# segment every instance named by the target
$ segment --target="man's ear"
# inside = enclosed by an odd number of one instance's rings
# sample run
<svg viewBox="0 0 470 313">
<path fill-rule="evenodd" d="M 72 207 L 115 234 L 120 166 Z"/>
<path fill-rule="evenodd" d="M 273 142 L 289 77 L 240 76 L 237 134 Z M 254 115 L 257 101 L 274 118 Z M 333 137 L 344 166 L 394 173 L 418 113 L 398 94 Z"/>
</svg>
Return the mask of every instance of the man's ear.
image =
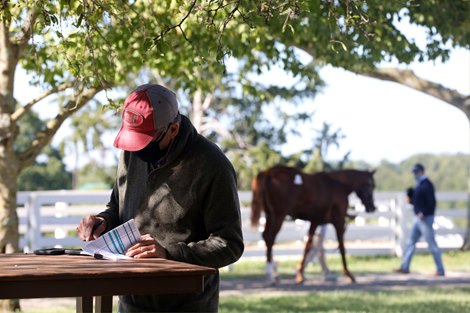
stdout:
<svg viewBox="0 0 470 313">
<path fill-rule="evenodd" d="M 172 123 L 169 127 L 168 133 L 169 131 L 170 135 L 170 138 L 173 139 L 176 137 L 179 132 L 180 127 L 179 123 Z"/>
</svg>

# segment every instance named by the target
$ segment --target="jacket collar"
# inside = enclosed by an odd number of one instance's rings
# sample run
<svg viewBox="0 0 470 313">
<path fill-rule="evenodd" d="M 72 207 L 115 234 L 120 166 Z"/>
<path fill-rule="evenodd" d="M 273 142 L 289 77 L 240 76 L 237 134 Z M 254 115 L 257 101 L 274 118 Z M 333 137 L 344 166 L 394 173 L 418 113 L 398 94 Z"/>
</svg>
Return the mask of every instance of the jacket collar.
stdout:
<svg viewBox="0 0 470 313">
<path fill-rule="evenodd" d="M 170 145 L 168 153 L 154 165 L 154 168 L 161 168 L 177 160 L 180 156 L 186 152 L 188 148 L 194 141 L 197 135 L 197 131 L 187 116 L 181 115 L 181 120 L 180 129 L 178 134 Z"/>
</svg>

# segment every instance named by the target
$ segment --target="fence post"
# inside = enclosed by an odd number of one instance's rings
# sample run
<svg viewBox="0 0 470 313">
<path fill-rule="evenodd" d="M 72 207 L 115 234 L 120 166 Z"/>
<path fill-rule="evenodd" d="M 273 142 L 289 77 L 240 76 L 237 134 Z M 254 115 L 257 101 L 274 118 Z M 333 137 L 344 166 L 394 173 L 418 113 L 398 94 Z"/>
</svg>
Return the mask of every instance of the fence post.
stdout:
<svg viewBox="0 0 470 313">
<path fill-rule="evenodd" d="M 397 248 L 399 245 L 399 239 L 398 224 L 399 226 L 398 211 L 397 213 L 398 208 L 396 199 L 391 199 L 390 202 L 390 211 L 392 215 L 389 220 L 390 222 L 390 226 L 393 231 L 392 246 L 392 253 L 395 257 L 396 256 L 398 252 Z"/>
<path fill-rule="evenodd" d="M 38 241 L 42 237 L 41 233 L 40 216 L 40 205 L 38 201 L 38 195 L 33 192 L 29 195 L 25 204 L 27 213 L 27 219 L 28 223 L 25 235 L 26 239 L 26 242 L 24 250 L 27 252 L 34 251 L 38 246 Z"/>
<path fill-rule="evenodd" d="M 406 242 L 407 226 L 407 219 L 404 201 L 400 193 L 395 200 L 394 198 L 394 211 L 395 219 L 394 228 L 395 232 L 394 245 L 395 255 L 398 257 L 402 257 L 404 250 Z"/>
<path fill-rule="evenodd" d="M 402 253 L 401 246 L 401 240 L 402 234 L 401 227 L 402 215 L 401 206 L 397 204 L 399 203 L 397 199 L 392 199 L 391 202 L 391 210 L 393 214 L 392 223 L 392 228 L 394 233 L 393 244 L 393 252 L 395 256 L 401 257 Z"/>
<path fill-rule="evenodd" d="M 54 204 L 55 212 L 54 216 L 60 221 L 60 219 L 67 216 L 67 212 L 69 205 L 67 202 L 61 201 L 59 201 Z M 62 239 L 66 237 L 67 235 L 67 230 L 63 227 L 58 226 L 54 231 L 54 235 L 55 239 Z"/>
</svg>

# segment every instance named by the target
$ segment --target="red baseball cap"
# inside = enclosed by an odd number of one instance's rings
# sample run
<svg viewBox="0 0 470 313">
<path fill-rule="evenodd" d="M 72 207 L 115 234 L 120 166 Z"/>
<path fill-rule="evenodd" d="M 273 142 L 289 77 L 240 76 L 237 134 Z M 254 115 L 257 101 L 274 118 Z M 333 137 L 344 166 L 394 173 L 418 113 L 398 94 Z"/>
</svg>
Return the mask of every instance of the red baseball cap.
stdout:
<svg viewBox="0 0 470 313">
<path fill-rule="evenodd" d="M 178 113 L 178 102 L 174 92 L 158 84 L 145 84 L 136 88 L 125 100 L 122 111 L 122 124 L 114 142 L 115 147 L 128 151 L 137 151 L 143 149 L 152 141 L 158 130 L 167 127 L 176 117 Z"/>
</svg>

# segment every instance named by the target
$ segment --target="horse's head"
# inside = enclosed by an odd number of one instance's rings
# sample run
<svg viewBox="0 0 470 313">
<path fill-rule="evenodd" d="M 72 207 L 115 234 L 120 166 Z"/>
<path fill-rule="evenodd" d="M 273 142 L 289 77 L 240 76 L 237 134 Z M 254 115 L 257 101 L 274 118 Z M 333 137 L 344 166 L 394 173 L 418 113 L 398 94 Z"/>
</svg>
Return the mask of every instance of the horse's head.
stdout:
<svg viewBox="0 0 470 313">
<path fill-rule="evenodd" d="M 363 172 L 363 177 L 360 181 L 362 182 L 358 184 L 355 191 L 364 206 L 365 206 L 366 212 L 374 212 L 376 209 L 373 194 L 375 186 L 375 182 L 373 176 L 376 170 L 370 171 L 372 172 L 367 171 Z"/>
</svg>

